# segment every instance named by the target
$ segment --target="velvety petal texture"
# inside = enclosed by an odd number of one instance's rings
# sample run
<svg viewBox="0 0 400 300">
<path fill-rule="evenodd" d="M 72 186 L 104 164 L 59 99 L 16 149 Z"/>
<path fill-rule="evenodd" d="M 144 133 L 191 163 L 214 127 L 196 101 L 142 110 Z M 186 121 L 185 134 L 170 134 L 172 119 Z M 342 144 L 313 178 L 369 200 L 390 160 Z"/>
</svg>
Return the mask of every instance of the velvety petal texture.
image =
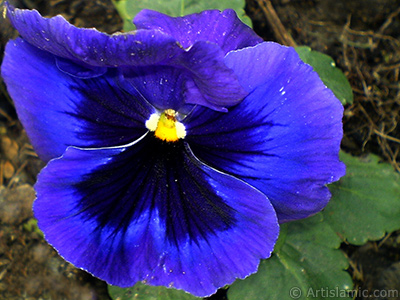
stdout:
<svg viewBox="0 0 400 300">
<path fill-rule="evenodd" d="M 310 66 L 302 62 L 293 48 L 284 47 L 274 43 L 263 43 L 254 47 L 232 52 L 226 56 L 226 63 L 239 74 L 242 84 L 251 93 L 239 105 L 233 108 L 227 114 L 214 112 L 198 107 L 186 121 L 188 133 L 187 140 L 196 156 L 213 167 L 242 179 L 262 191 L 272 202 L 281 222 L 304 218 L 321 210 L 329 201 L 330 193 L 325 185 L 339 179 L 345 172 L 345 166 L 339 160 L 338 154 L 342 135 L 342 117 L 343 107 L 333 94 L 322 82 Z"/>
<path fill-rule="evenodd" d="M 99 66 L 137 65 L 156 64 L 168 60 L 176 54 L 182 52 L 179 46 L 174 38 L 155 30 L 145 30 L 129 33 L 123 33 L 111 35 L 100 32 L 95 29 L 77 28 L 66 21 L 63 17 L 59 15 L 52 18 L 44 18 L 35 10 L 15 9 L 8 5 L 8 14 L 10 21 L 24 39 L 34 46 L 42 50 L 47 51 L 55 55 L 75 61 L 82 61 L 90 65 Z M 142 42 L 150 39 L 151 43 L 144 43 Z M 165 49 L 162 53 L 157 50 L 161 48 Z"/>
<path fill-rule="evenodd" d="M 138 31 L 110 35 L 91 29 L 76 28 L 62 17 L 44 18 L 36 11 L 15 9 L 6 3 L 8 17 L 21 36 L 7 44 L 1 72 L 20 119 L 39 156 L 48 163 L 38 177 L 34 213 L 46 238 L 65 259 L 113 285 L 128 287 L 139 281 L 181 289 L 200 297 L 209 296 L 225 285 L 256 272 L 260 260 L 270 256 L 278 236 L 279 223 L 306 217 L 320 211 L 331 197 L 326 185 L 343 177 L 345 170 L 338 157 L 342 132 L 342 106 L 311 68 L 300 60 L 294 49 L 263 41 L 230 10 L 220 12 L 215 10 L 174 18 L 146 9 L 134 18 Z"/>
<path fill-rule="evenodd" d="M 144 9 L 135 17 L 134 22 L 138 29 L 159 30 L 173 37 L 185 48 L 189 48 L 197 41 L 205 41 L 215 43 L 221 47 L 225 54 L 231 51 L 255 45 L 263 41 L 253 30 L 239 20 L 236 14 L 232 9 L 228 9 L 221 12 L 217 10 L 209 10 L 198 13 L 176 18 L 151 10 Z"/>
<path fill-rule="evenodd" d="M 185 290 L 197 296 L 206 296 L 215 292 L 219 287 L 233 282 L 235 278 L 243 278 L 256 271 L 260 259 L 269 257 L 278 234 L 278 225 L 274 209 L 265 196 L 254 188 L 235 178 L 217 171 L 203 164 L 194 157 L 186 143 L 167 143 L 149 135 L 128 146 L 97 150 L 68 148 L 63 157 L 51 161 L 41 173 L 35 187 L 39 196 L 34 205 L 35 214 L 47 239 L 59 252 L 66 259 L 110 283 L 128 287 L 141 280 L 154 285 L 163 285 Z M 61 206 L 58 199 L 64 199 Z"/>
<path fill-rule="evenodd" d="M 142 66 L 156 65 L 161 66 L 171 66 L 179 69 L 188 75 L 187 91 L 189 102 L 204 105 L 217 110 L 226 110 L 225 106 L 232 106 L 240 102 L 246 94 L 239 83 L 235 74 L 223 62 L 224 52 L 219 45 L 202 40 L 197 41 L 188 49 L 184 49 L 175 38 L 159 30 L 139 30 L 132 32 L 109 35 L 93 29 L 77 28 L 66 21 L 61 15 L 48 19 L 41 16 L 37 11 L 16 9 L 8 5 L 8 15 L 13 25 L 19 32 L 23 39 L 39 49 L 49 52 L 57 56 L 76 62 L 81 66 L 86 65 L 97 67 Z M 187 35 L 197 35 L 188 29 Z"/>
<path fill-rule="evenodd" d="M 103 76 L 84 80 L 67 74 L 59 69 L 52 54 L 34 47 L 23 39 L 19 38 L 7 44 L 4 60 L 2 66 L 2 75 L 7 85 L 8 91 L 14 102 L 20 119 L 23 124 L 34 147 L 40 158 L 46 161 L 62 155 L 69 145 L 84 147 L 102 147 L 126 144 L 142 136 L 147 130 L 144 124 L 151 113 L 156 110 L 138 94 L 128 94 L 118 86 L 119 71 L 115 69 L 109 69 Z"/>
</svg>

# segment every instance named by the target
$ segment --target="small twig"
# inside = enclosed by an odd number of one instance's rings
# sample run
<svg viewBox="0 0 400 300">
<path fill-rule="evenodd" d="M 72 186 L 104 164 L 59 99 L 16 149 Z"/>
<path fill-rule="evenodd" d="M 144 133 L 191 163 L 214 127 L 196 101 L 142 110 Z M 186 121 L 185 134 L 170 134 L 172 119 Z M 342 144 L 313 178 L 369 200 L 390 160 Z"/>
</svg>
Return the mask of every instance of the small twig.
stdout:
<svg viewBox="0 0 400 300">
<path fill-rule="evenodd" d="M 21 165 L 17 170 L 14 175 L 9 182 L 7 186 L 7 188 L 11 188 L 11 187 L 14 183 L 19 181 L 18 175 L 20 174 L 27 165 L 28 161 L 24 161 Z"/>
<path fill-rule="evenodd" d="M 375 71 L 377 72 L 384 71 L 389 71 L 400 68 L 400 62 L 398 63 L 396 63 L 392 65 L 386 66 L 378 65 L 378 66 Z"/>
<path fill-rule="evenodd" d="M 364 114 L 368 121 L 370 125 L 369 127 L 368 136 L 363 142 L 362 147 L 362 151 L 364 151 L 365 146 L 368 142 L 369 141 L 371 136 L 372 136 L 372 130 L 370 130 L 376 126 L 362 105 L 360 103 L 359 107 L 360 111 Z"/>
<path fill-rule="evenodd" d="M 296 47 L 297 45 L 296 43 L 288 32 L 283 25 L 278 16 L 270 1 L 268 0 L 256 0 L 256 1 L 260 7 L 264 14 L 270 26 L 271 27 L 276 38 L 279 43 L 288 46 Z"/>
<path fill-rule="evenodd" d="M 390 14 L 387 19 L 384 23 L 380 28 L 378 31 L 378 34 L 383 35 L 383 34 L 387 27 L 389 27 L 395 17 L 399 14 L 400 14 L 400 6 L 399 8 Z"/>
<path fill-rule="evenodd" d="M 379 248 L 385 243 L 392 234 L 393 233 L 388 233 L 379 243 L 377 246 Z"/>
<path fill-rule="evenodd" d="M 400 139 L 398 139 L 394 137 L 387 135 L 381 132 L 376 129 L 374 129 L 374 133 L 380 136 L 381 137 L 386 139 L 400 144 Z"/>
<path fill-rule="evenodd" d="M 13 122 L 12 116 L 11 118 L 1 107 L 0 109 L 0 116 L 2 116 L 7 119 L 8 122 Z"/>
<path fill-rule="evenodd" d="M 361 81 L 363 88 L 364 93 L 366 96 L 369 101 L 372 98 L 371 95 L 368 85 L 366 82 L 364 77 L 363 74 L 358 66 L 355 66 L 355 68 L 356 72 L 359 77 L 360 82 Z"/>
<path fill-rule="evenodd" d="M 2 161 L 0 161 L 0 186 L 3 186 L 3 180 L 4 166 L 4 162 Z"/>
</svg>

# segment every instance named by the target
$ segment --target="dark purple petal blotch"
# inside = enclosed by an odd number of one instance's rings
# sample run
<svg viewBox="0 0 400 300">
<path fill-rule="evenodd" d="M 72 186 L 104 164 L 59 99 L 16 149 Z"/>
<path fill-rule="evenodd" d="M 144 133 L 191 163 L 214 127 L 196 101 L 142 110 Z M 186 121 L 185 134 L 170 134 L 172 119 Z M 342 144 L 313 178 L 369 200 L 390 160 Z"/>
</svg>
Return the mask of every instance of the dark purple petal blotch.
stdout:
<svg viewBox="0 0 400 300">
<path fill-rule="evenodd" d="M 263 41 L 248 27 L 239 20 L 233 10 L 212 10 L 177 18 L 149 10 L 141 11 L 134 20 L 138 31 L 110 35 L 91 29 L 76 28 L 62 17 L 44 18 L 36 11 L 16 9 L 7 4 L 8 17 L 21 36 L 7 44 L 1 72 L 20 119 L 37 153 L 48 164 L 37 177 L 34 213 L 47 241 L 68 261 L 113 285 L 129 287 L 139 281 L 183 290 L 201 298 L 213 294 L 217 289 L 256 272 L 260 261 L 271 256 L 279 231 L 279 223 L 304 218 L 319 212 L 331 198 L 327 186 L 345 174 L 345 168 L 338 157 L 342 133 L 342 106 L 309 65 L 302 62 L 294 49 Z"/>
</svg>

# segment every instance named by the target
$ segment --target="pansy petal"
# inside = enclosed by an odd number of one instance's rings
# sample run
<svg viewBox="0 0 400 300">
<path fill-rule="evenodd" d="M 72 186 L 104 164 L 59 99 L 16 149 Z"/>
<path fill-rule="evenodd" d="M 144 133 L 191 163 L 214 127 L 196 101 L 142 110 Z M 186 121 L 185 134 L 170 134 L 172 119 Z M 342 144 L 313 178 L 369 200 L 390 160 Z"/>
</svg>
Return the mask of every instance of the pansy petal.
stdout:
<svg viewBox="0 0 400 300">
<path fill-rule="evenodd" d="M 247 94 L 240 83 L 235 73 L 229 68 L 225 64 L 223 60 L 224 57 L 222 52 L 218 46 L 207 42 L 199 41 L 193 45 L 189 52 L 186 52 L 180 64 L 191 71 L 190 79 L 186 83 L 186 103 L 193 104 L 197 104 L 208 107 L 215 110 L 226 111 L 226 107 L 234 106 L 240 102 Z"/>
<path fill-rule="evenodd" d="M 77 77 L 83 79 L 85 79 L 97 77 L 103 75 L 107 72 L 107 68 L 105 67 L 99 67 L 91 66 L 87 64 L 83 64 L 82 62 L 74 62 L 70 60 L 60 57 L 55 56 L 55 60 L 56 64 L 59 69 L 69 75 Z"/>
<path fill-rule="evenodd" d="M 269 198 L 277 212 L 280 222 L 303 218 L 320 211 L 330 199 L 329 189 L 324 185 L 337 180 L 344 175 L 345 167 L 339 160 L 338 155 L 342 133 L 342 120 L 343 107 L 330 90 L 326 88 L 312 68 L 301 61 L 294 49 L 281 46 L 274 43 L 263 43 L 254 47 L 232 52 L 226 58 L 227 65 L 240 74 L 240 80 L 245 88 L 252 92 L 239 105 L 231 109 L 227 114 L 212 112 L 204 108 L 197 108 L 185 122 L 187 133 L 186 139 L 191 146 L 195 155 L 208 164 L 218 169 L 238 177 L 262 191 Z"/>
<path fill-rule="evenodd" d="M 175 38 L 185 48 L 189 48 L 197 41 L 206 41 L 218 44 L 223 50 L 225 55 L 230 51 L 239 49 L 250 46 L 253 46 L 263 41 L 253 30 L 238 19 L 234 10 L 228 9 L 221 12 L 217 10 L 208 10 L 200 13 L 188 15 L 181 17 L 171 17 L 156 11 L 144 9 L 134 18 L 134 23 L 138 29 L 157 29 Z"/>
<path fill-rule="evenodd" d="M 85 147 L 100 147 L 122 145 L 139 137 L 147 131 L 144 125 L 148 117 L 155 110 L 138 95 L 134 95 L 123 92 L 118 85 L 118 76 L 115 69 L 109 69 L 107 74 L 102 76 L 84 80 L 67 74 L 57 67 L 54 56 L 32 46 L 23 40 L 19 38 L 14 41 L 10 41 L 7 45 L 2 66 L 2 76 L 13 99 L 20 119 L 30 138 L 35 149 L 41 158 L 46 161 L 63 154 L 67 146 L 71 145 Z"/>
<path fill-rule="evenodd" d="M 83 62 L 93 66 L 108 67 L 123 65 L 137 65 L 158 64 L 161 62 L 167 61 L 178 53 L 182 53 L 183 49 L 177 43 L 175 39 L 157 30 L 141 30 L 129 33 L 121 33 L 110 35 L 99 31 L 95 29 L 79 28 L 72 25 L 68 22 L 60 15 L 50 18 L 44 18 L 35 10 L 16 9 L 7 3 L 7 8 L 8 16 L 12 24 L 26 41 L 38 48 L 49 52 L 55 55 L 75 61 Z"/>
<path fill-rule="evenodd" d="M 123 80 L 120 81 L 120 87 L 129 93 L 134 94 L 136 93 L 140 95 L 153 106 L 160 111 L 168 109 L 173 109 L 176 111 L 184 105 L 185 100 L 183 96 L 185 83 L 187 76 L 183 70 L 167 66 L 145 66 L 147 67 L 126 68 L 122 68 Z"/>
<path fill-rule="evenodd" d="M 226 111 L 226 107 L 234 106 L 242 100 L 247 94 L 233 71 L 224 64 L 224 56 L 220 48 L 216 45 L 201 41 L 194 44 L 190 51 L 176 58 L 173 66 L 150 66 L 131 68 L 123 68 L 123 72 L 125 79 L 129 82 L 131 86 L 137 88 L 142 95 L 153 105 L 159 109 L 167 109 L 171 108 L 177 110 L 185 104 L 197 104 L 208 107 L 214 110 Z"/>
<path fill-rule="evenodd" d="M 128 66 L 141 66 L 156 65 L 175 67 L 189 76 L 186 86 L 188 103 L 204 105 L 216 110 L 225 110 L 225 107 L 232 106 L 241 101 L 246 94 L 232 71 L 225 65 L 223 60 L 224 54 L 218 45 L 203 41 L 199 41 L 189 49 L 185 50 L 174 38 L 158 30 L 140 30 L 130 33 L 109 35 L 93 29 L 78 28 L 70 24 L 61 16 L 50 18 L 43 18 L 37 11 L 16 9 L 8 4 L 8 15 L 13 25 L 26 41 L 38 48 L 65 59 L 71 60 L 70 65 L 64 61 L 58 60 L 59 68 L 67 73 L 83 78 L 95 77 L 102 72 L 101 67 Z M 90 66 L 101 68 L 93 70 Z M 79 67 L 83 67 L 84 73 Z M 87 73 L 91 68 L 92 72 Z"/>
<path fill-rule="evenodd" d="M 34 206 L 34 211 L 47 240 L 69 261 L 111 284 L 127 287 L 141 280 L 153 285 L 161 285 L 182 289 L 197 296 L 206 296 L 215 292 L 218 288 L 230 283 L 236 278 L 243 278 L 256 271 L 260 259 L 269 257 L 278 234 L 278 226 L 276 216 L 272 206 L 264 195 L 240 180 L 212 169 L 198 161 L 184 142 L 165 143 L 150 134 L 128 146 L 88 150 L 69 147 L 63 157 L 51 161 L 39 176 L 36 188 L 38 194 Z"/>
</svg>

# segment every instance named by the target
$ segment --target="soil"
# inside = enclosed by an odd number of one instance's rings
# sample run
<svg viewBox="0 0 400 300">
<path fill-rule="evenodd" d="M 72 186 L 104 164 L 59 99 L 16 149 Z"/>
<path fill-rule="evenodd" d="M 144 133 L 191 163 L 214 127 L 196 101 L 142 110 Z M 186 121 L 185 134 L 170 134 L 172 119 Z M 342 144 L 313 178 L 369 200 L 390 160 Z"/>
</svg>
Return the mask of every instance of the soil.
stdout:
<svg viewBox="0 0 400 300">
<path fill-rule="evenodd" d="M 247 0 L 246 11 L 253 21 L 256 32 L 266 40 L 271 40 L 286 44 L 306 45 L 331 56 L 349 79 L 354 93 L 354 103 L 345 106 L 343 149 L 355 155 L 374 153 L 391 164 L 396 171 L 400 171 L 400 128 L 397 124 L 400 120 L 400 6 L 398 0 L 273 0 L 271 6 L 282 26 L 277 28 L 276 21 L 269 21 L 268 14 L 272 11 L 265 0 Z M 65 262 L 43 239 L 36 227 L 31 208 L 35 195 L 33 188 L 37 174 L 44 165 L 36 156 L 17 117 L 11 100 L 7 95 L 4 83 L 0 83 L 0 299 L 14 300 L 27 299 L 109 300 L 105 284 L 99 280 Z M 343 244 L 342 249 L 350 258 L 351 264 L 349 270 L 357 287 L 370 290 L 379 289 L 400 288 L 400 233 L 389 233 L 382 241 L 368 243 L 361 247 Z M 72 23 L 81 27 L 95 27 L 102 31 L 111 33 L 122 29 L 122 22 L 110 0 L 20 0 L 10 2 L 20 8 L 38 9 L 45 16 L 63 15 Z M 17 34 L 6 20 L 0 19 L 0 52 L 2 56 L 6 42 Z M 216 300 L 225 299 L 224 291 L 210 298 Z"/>
</svg>

